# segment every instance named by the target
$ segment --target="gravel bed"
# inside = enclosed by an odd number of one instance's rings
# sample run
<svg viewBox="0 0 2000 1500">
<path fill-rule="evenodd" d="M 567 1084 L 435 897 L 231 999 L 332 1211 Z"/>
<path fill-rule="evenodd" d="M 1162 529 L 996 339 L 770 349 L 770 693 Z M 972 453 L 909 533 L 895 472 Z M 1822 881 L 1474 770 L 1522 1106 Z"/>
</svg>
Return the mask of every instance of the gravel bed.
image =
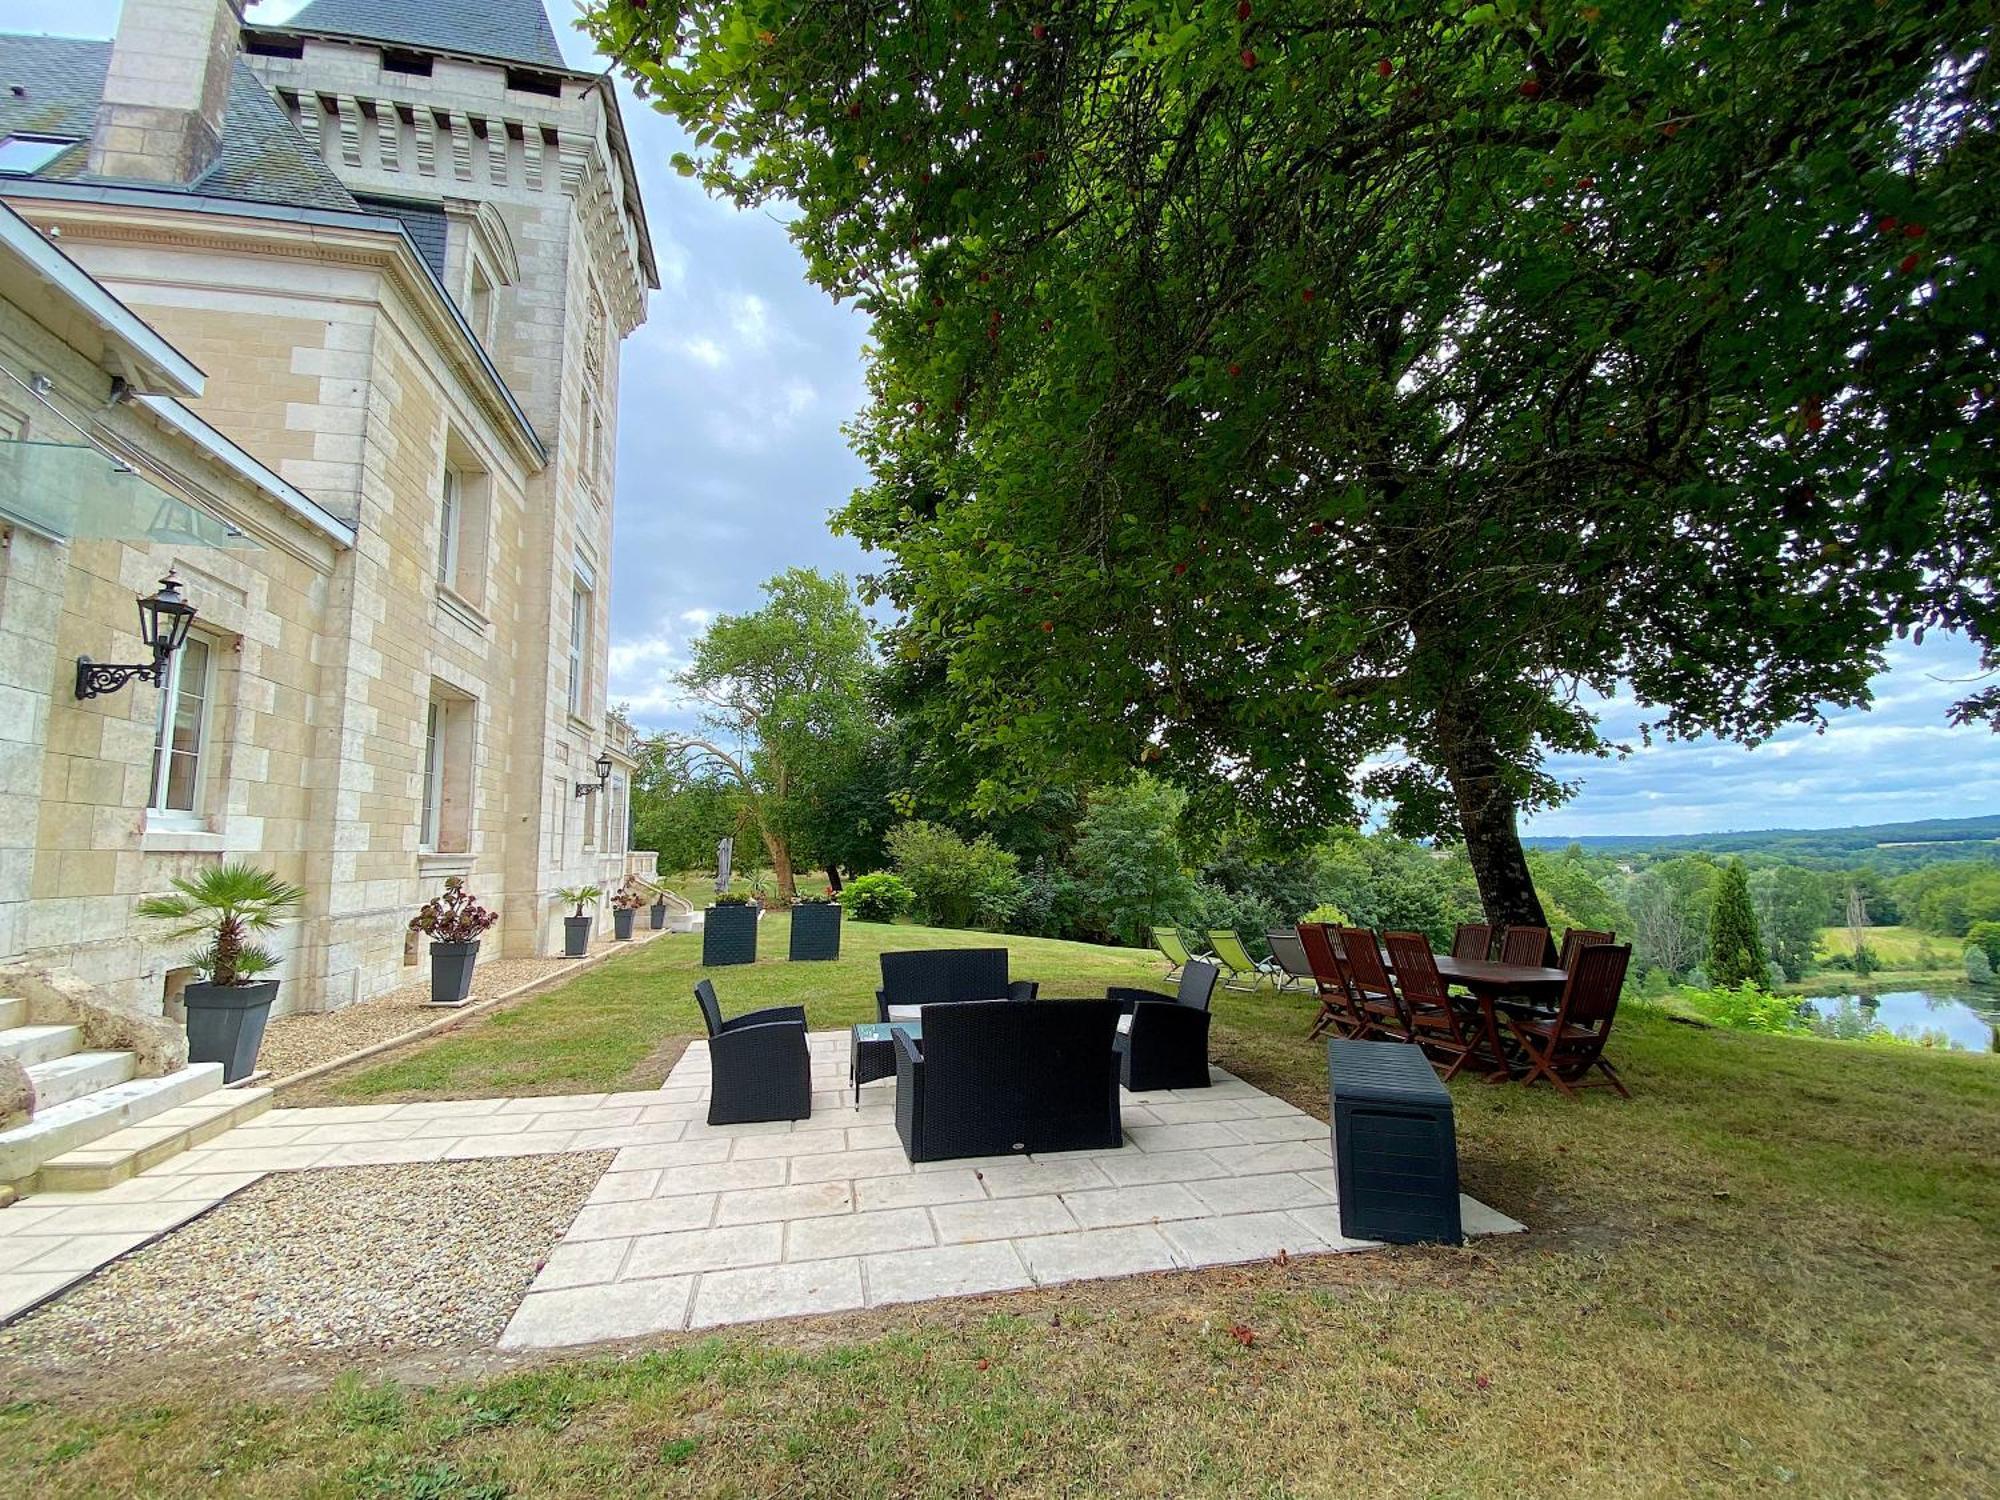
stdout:
<svg viewBox="0 0 2000 1500">
<path fill-rule="evenodd" d="M 427 962 L 419 979 L 375 997 L 328 1012 L 284 1015 L 270 1021 L 260 1049 L 257 1065 L 280 1079 L 371 1045 L 394 1039 L 454 1013 L 450 1010 L 428 1005 L 430 983 Z M 474 1004 L 579 967 L 577 961 L 560 958 L 483 959 L 475 968 L 469 1003 Z M 591 957 L 613 948 L 634 947 L 656 935 L 646 930 L 629 943 L 592 943 Z"/>
<path fill-rule="evenodd" d="M 551 1156 L 314 1170 L 269 1175 L 181 1229 L 126 1256 L 0 1333 L 0 1357 L 49 1367 L 99 1363 L 154 1353 L 223 1355 L 246 1362 L 284 1353 L 338 1350 L 432 1350 L 493 1345 L 546 1257 L 613 1158 L 610 1151 Z"/>
</svg>

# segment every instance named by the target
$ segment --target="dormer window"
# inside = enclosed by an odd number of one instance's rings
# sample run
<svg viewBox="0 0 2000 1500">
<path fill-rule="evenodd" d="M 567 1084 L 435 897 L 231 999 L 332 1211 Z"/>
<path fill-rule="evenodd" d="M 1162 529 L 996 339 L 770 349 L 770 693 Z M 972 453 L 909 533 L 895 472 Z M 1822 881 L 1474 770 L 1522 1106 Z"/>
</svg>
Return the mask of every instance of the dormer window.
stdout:
<svg viewBox="0 0 2000 1500">
<path fill-rule="evenodd" d="M 505 87 L 512 91 L 530 93 L 555 98 L 562 97 L 562 79 L 560 75 L 516 67 L 508 67 L 505 73 Z"/>
<path fill-rule="evenodd" d="M 433 69 L 433 58 L 429 54 L 385 47 L 380 54 L 382 71 L 414 76 L 431 77 Z"/>
</svg>

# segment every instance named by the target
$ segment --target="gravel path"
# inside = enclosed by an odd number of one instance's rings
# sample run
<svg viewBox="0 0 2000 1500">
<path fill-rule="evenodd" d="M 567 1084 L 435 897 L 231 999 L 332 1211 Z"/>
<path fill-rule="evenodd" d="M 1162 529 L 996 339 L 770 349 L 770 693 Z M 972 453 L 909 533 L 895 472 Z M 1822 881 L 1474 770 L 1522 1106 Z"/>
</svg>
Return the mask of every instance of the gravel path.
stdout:
<svg viewBox="0 0 2000 1500">
<path fill-rule="evenodd" d="M 270 1021 L 258 1056 L 258 1066 L 280 1079 L 376 1043 L 402 1036 L 454 1012 L 428 1005 L 430 985 L 427 961 L 418 980 L 376 997 L 329 1012 L 280 1016 Z M 475 969 L 469 1002 L 474 1004 L 578 968 L 578 961 L 559 958 L 482 959 Z M 636 947 L 658 935 L 644 929 L 629 943 L 602 942 L 591 945 L 592 958 L 610 949 Z"/>
<path fill-rule="evenodd" d="M 74 1366 L 161 1352 L 225 1355 L 253 1361 L 277 1353 L 334 1350 L 429 1350 L 493 1345 L 545 1258 L 612 1159 L 613 1152 L 599 1151 L 564 1155 L 281 1173 L 261 1180 L 183 1228 L 125 1257 L 0 1333 L 0 1361 L 19 1359 L 38 1366 Z"/>
</svg>

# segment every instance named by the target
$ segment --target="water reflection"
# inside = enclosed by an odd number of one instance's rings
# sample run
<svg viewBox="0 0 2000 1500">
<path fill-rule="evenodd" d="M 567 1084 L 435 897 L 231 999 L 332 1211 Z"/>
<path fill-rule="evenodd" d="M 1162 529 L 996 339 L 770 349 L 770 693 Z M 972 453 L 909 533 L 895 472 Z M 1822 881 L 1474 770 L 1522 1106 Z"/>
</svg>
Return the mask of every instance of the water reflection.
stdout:
<svg viewBox="0 0 2000 1500">
<path fill-rule="evenodd" d="M 1996 1027 L 2000 1027 L 2000 996 L 1909 990 L 1859 996 L 1853 995 L 1811 997 L 1805 1002 L 1814 1019 L 1814 1029 L 1825 1035 L 1843 1039 L 1860 1039 L 1883 1031 L 1929 1045 L 1981 1052 L 1996 1052 Z"/>
</svg>

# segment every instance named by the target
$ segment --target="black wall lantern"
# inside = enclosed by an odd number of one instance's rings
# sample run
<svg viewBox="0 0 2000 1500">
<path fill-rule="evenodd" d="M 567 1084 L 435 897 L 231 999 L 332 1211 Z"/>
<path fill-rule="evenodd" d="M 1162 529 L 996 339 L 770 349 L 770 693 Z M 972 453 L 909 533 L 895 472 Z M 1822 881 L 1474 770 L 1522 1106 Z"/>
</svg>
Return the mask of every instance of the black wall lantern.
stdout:
<svg viewBox="0 0 2000 1500">
<path fill-rule="evenodd" d="M 599 779 L 594 783 L 580 782 L 574 788 L 574 794 L 579 797 L 588 796 L 602 791 L 607 787 L 614 763 L 608 752 L 602 752 L 596 759 L 593 765 Z"/>
<path fill-rule="evenodd" d="M 142 640 L 153 652 L 152 662 L 139 664 L 100 664 L 83 655 L 77 659 L 75 697 L 82 700 L 113 693 L 135 679 L 162 685 L 169 659 L 184 643 L 197 610 L 184 599 L 178 578 L 171 569 L 154 595 L 137 600 Z"/>
</svg>

